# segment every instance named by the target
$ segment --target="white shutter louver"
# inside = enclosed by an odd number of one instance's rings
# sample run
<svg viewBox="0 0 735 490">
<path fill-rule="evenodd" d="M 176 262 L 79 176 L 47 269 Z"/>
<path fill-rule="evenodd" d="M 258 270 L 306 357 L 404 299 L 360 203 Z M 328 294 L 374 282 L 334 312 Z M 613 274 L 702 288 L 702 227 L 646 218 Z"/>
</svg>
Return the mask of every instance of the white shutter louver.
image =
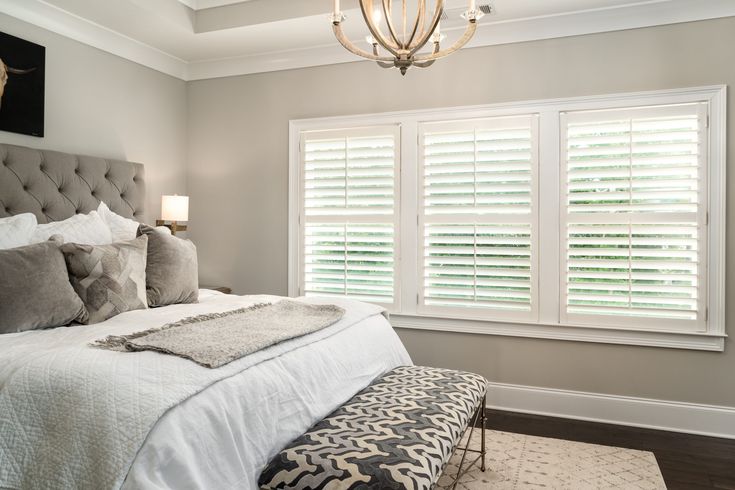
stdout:
<svg viewBox="0 0 735 490">
<path fill-rule="evenodd" d="M 704 104 L 693 103 L 673 106 L 567 113 L 562 118 L 566 197 L 565 229 L 566 241 L 566 263 L 562 286 L 566 300 L 563 306 L 568 320 L 620 326 L 625 326 L 629 317 L 646 317 L 649 328 L 677 328 L 703 321 L 704 253 L 702 230 L 705 225 L 704 165 L 707 147 L 703 131 L 706 109 Z"/>
<path fill-rule="evenodd" d="M 348 296 L 360 300 L 390 304 L 394 303 L 396 201 L 398 130 L 396 126 L 336 131 L 302 133 L 302 189 L 303 193 L 302 222 L 302 294 L 309 296 Z"/>
<path fill-rule="evenodd" d="M 429 123 L 421 125 L 420 132 L 423 192 L 420 218 L 423 242 L 421 308 L 428 313 L 450 313 L 454 316 L 531 319 L 535 311 L 533 298 L 535 291 L 534 245 L 536 214 L 534 203 L 538 145 L 537 117 L 529 115 L 468 121 Z"/>
</svg>

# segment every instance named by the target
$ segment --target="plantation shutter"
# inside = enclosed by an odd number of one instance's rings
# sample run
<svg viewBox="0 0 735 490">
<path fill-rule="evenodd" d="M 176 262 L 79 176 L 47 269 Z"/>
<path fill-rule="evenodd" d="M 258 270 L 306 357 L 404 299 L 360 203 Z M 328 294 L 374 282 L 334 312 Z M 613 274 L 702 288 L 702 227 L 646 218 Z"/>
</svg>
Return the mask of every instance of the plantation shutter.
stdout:
<svg viewBox="0 0 735 490">
<path fill-rule="evenodd" d="M 396 200 L 399 136 L 397 125 L 337 131 L 302 133 L 302 188 L 301 231 L 301 294 L 308 296 L 348 296 L 356 299 L 390 305 L 394 303 L 396 262 L 395 257 L 397 211 Z"/>
<path fill-rule="evenodd" d="M 566 253 L 562 281 L 564 315 L 569 322 L 619 326 L 629 325 L 630 317 L 644 317 L 646 328 L 675 328 L 696 329 L 704 325 L 706 284 L 705 276 L 706 196 L 707 104 L 693 104 L 567 113 L 562 115 L 565 217 L 563 221 Z"/>
<path fill-rule="evenodd" d="M 528 115 L 478 120 L 421 124 L 420 128 L 421 190 L 420 223 L 422 246 L 419 310 L 424 313 L 486 319 L 533 319 L 536 309 L 535 300 L 536 174 L 538 155 L 538 116 Z"/>
</svg>

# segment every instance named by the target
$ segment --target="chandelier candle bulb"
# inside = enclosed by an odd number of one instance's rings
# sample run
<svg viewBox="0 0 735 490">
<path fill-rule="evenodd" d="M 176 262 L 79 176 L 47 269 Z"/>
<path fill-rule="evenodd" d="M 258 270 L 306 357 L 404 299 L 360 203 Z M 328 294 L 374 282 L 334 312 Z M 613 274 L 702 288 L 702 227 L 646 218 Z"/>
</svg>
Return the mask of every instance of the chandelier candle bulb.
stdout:
<svg viewBox="0 0 735 490">
<path fill-rule="evenodd" d="M 340 0 L 334 0 L 334 12 L 336 18 L 340 12 Z"/>
</svg>

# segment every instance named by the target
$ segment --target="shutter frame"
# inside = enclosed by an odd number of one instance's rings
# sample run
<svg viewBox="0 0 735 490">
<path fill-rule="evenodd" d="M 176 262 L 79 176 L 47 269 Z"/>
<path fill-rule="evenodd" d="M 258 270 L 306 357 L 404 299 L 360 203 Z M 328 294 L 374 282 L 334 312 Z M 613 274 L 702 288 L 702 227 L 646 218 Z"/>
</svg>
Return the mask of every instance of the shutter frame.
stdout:
<svg viewBox="0 0 735 490">
<path fill-rule="evenodd" d="M 307 296 L 348 297 L 381 305 L 394 312 L 400 307 L 398 284 L 399 235 L 398 230 L 400 211 L 399 199 L 400 179 L 400 126 L 395 124 L 332 130 L 302 131 L 300 135 L 299 176 L 300 201 L 299 206 L 299 292 Z M 392 199 L 381 198 L 382 204 L 371 210 L 370 203 L 360 202 L 360 196 L 371 192 L 370 186 L 374 186 L 376 182 L 368 182 L 366 187 L 361 179 L 370 178 L 370 162 L 365 166 L 354 162 L 365 155 L 359 155 L 360 150 L 351 154 L 357 158 L 350 158 L 351 142 L 368 140 L 378 138 L 391 139 L 391 172 L 381 171 L 381 177 L 391 190 Z M 310 165 L 310 152 L 306 144 L 338 139 L 345 140 L 344 179 L 330 190 L 330 186 L 319 187 L 326 181 L 320 178 L 319 165 Z M 330 202 L 319 195 L 318 188 L 337 194 L 340 186 L 344 191 L 344 206 L 331 207 L 313 205 Z M 335 241 L 344 245 L 341 261 L 333 264 L 313 259 L 318 256 L 329 258 L 323 255 Z M 360 249 L 367 243 L 375 242 L 379 237 L 364 237 L 369 230 L 379 230 L 379 236 L 386 240 L 387 247 Z M 340 294 L 326 278 L 341 267 L 343 273 L 341 277 L 344 288 Z M 374 254 L 388 252 L 390 273 Z M 370 278 L 367 282 L 357 274 L 371 269 L 364 264 L 382 264 L 366 275 Z M 309 176 L 317 191 L 308 193 Z M 309 195 L 316 196 L 310 209 L 307 199 Z M 349 260 L 350 256 L 364 262 L 362 266 Z M 319 230 L 330 231 L 332 235 L 318 235 Z M 353 207 L 347 204 L 350 200 L 359 204 Z M 378 164 L 378 168 L 386 166 Z"/>
<path fill-rule="evenodd" d="M 419 123 L 419 191 L 418 238 L 420 242 L 417 313 L 421 315 L 471 319 L 532 322 L 538 320 L 538 252 L 537 248 L 539 123 L 539 114 L 523 114 L 518 115 L 466 120 Z M 473 133 L 475 170 L 486 161 L 494 162 L 492 153 L 484 160 L 478 157 L 478 140 L 489 141 L 481 150 L 494 147 L 503 159 L 507 154 L 504 138 L 487 140 L 487 134 L 509 135 L 520 128 L 526 133 L 522 145 L 526 150 L 527 177 L 524 192 L 528 195 L 525 213 L 518 212 L 523 205 L 514 206 L 515 214 L 492 204 L 493 193 L 485 201 L 485 206 L 476 207 L 478 189 L 487 188 L 482 182 L 483 173 L 472 172 L 475 208 L 449 209 L 431 205 L 440 201 L 427 199 L 436 182 L 451 188 L 451 177 L 448 185 L 430 176 L 441 173 L 442 161 L 427 158 L 437 154 L 429 149 L 433 140 L 438 141 L 447 134 Z M 433 230 L 456 227 L 465 231 L 472 227 L 475 242 L 482 232 L 490 233 L 487 238 L 493 248 L 493 230 L 501 234 L 505 231 L 521 228 L 525 229 L 527 277 L 521 290 L 513 289 L 520 285 L 509 277 L 489 273 L 494 269 L 481 269 L 484 274 L 477 274 L 483 260 L 475 243 L 473 249 L 474 272 L 464 277 L 473 279 L 473 300 L 465 302 L 460 298 L 453 299 L 444 296 L 448 289 L 440 287 L 442 283 L 450 284 L 463 281 L 460 277 L 450 275 L 431 275 L 434 270 L 446 270 L 452 260 L 447 259 L 442 267 L 441 256 L 431 255 L 426 241 L 433 240 Z M 494 188 L 510 187 L 519 188 L 514 182 L 513 165 L 497 164 L 508 169 L 510 177 Z M 501 281 L 507 281 L 510 289 L 504 292 Z M 435 259 L 439 260 L 439 269 L 434 265 Z M 435 163 L 435 169 L 426 170 Z"/>
<path fill-rule="evenodd" d="M 681 104 L 606 110 L 567 112 L 560 115 L 562 165 L 560 229 L 561 234 L 560 287 L 560 324 L 641 330 L 676 330 L 686 332 L 707 332 L 708 195 L 709 128 L 707 124 L 709 105 L 705 101 Z M 633 206 L 614 213 L 615 205 L 604 213 L 594 208 L 580 212 L 570 200 L 570 140 L 570 126 L 577 124 L 592 125 L 627 117 L 630 121 L 629 145 L 635 145 L 635 121 L 645 121 L 644 129 L 655 136 L 657 124 L 663 133 L 676 121 L 696 121 L 697 128 L 687 136 L 696 139 L 696 162 L 691 172 L 697 185 L 695 194 L 685 194 L 691 203 L 648 208 L 642 212 Z M 579 238 L 572 238 L 571 229 L 576 226 L 629 226 L 628 261 L 634 252 L 639 256 L 670 258 L 669 264 L 685 267 L 687 257 L 696 256 L 697 271 L 694 277 L 695 296 L 691 295 L 692 290 L 675 282 L 676 275 L 666 273 L 666 263 L 661 263 L 658 270 L 648 274 L 636 272 L 644 262 L 629 263 L 628 298 L 628 314 L 621 309 L 608 310 L 605 305 L 575 306 L 579 298 L 569 278 L 577 274 L 570 272 L 570 254 L 574 254 L 572 246 L 579 242 Z M 673 250 L 677 243 L 682 244 L 682 239 L 670 236 L 668 244 L 664 235 L 656 240 L 640 238 L 642 229 L 652 232 L 665 229 L 670 233 L 691 234 L 696 229 L 695 247 L 688 256 L 681 250 Z M 671 196 L 683 198 L 684 194 L 675 189 L 667 191 L 665 186 L 677 181 L 655 179 L 651 182 L 663 182 L 663 192 L 657 188 L 658 196 L 668 192 Z M 660 277 L 661 289 L 658 293 L 650 292 L 650 302 L 646 304 L 644 291 L 653 289 L 651 284 L 657 281 L 656 277 Z M 633 187 L 639 174 L 629 173 L 629 196 L 635 195 Z M 664 304 L 675 304 L 680 307 L 674 318 L 666 318 L 670 313 Z M 666 171 L 665 159 L 660 159 L 658 174 Z M 636 157 L 631 146 L 629 160 L 631 169 Z M 648 306 L 642 309 L 635 309 L 633 300 Z M 603 241 L 598 240 L 600 253 L 604 253 Z M 633 277 L 646 277 L 647 287 L 644 282 Z M 691 157 L 682 153 L 682 161 Z M 684 290 L 691 292 L 689 297 L 683 295 Z M 664 150 L 675 150 L 670 146 Z"/>
</svg>

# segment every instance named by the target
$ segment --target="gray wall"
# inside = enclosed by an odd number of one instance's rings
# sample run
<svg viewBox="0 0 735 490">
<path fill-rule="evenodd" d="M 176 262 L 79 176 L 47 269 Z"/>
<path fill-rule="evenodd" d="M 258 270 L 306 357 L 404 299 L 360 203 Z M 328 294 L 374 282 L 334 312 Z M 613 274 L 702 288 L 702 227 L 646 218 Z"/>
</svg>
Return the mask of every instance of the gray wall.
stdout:
<svg viewBox="0 0 735 490">
<path fill-rule="evenodd" d="M 702 22 L 465 50 L 437 63 L 427 71 L 413 70 L 404 78 L 394 71 L 386 71 L 366 62 L 194 82 L 189 85 L 189 146 L 188 179 L 191 200 L 191 235 L 199 247 L 202 279 L 206 282 L 233 286 L 237 293 L 287 293 L 287 231 L 288 123 L 290 119 L 501 102 L 718 84 L 735 85 L 735 18 Z M 401 330 L 400 334 L 416 363 L 473 370 L 499 382 L 722 405 L 735 406 L 735 350 L 729 341 L 725 353 L 714 353 L 477 335 Z M 735 246 L 735 212 L 732 200 L 728 203 L 730 252 Z M 734 261 L 728 261 L 728 292 L 733 299 Z M 735 146 L 735 122 L 729 127 L 729 144 Z M 735 172 L 730 171 L 728 186 L 732 188 Z M 731 314 L 728 331 L 735 335 Z M 729 115 L 735 107 L 730 101 Z"/>
<path fill-rule="evenodd" d="M 160 196 L 165 193 L 186 193 L 186 176 L 184 169 L 186 158 L 186 83 L 137 64 L 28 24 L 0 13 L 0 31 L 46 46 L 46 85 L 45 138 L 39 138 L 0 131 L 0 142 L 12 144 L 135 161 L 144 163 L 146 168 L 147 193 L 146 214 L 149 221 L 160 216 Z"/>
</svg>

